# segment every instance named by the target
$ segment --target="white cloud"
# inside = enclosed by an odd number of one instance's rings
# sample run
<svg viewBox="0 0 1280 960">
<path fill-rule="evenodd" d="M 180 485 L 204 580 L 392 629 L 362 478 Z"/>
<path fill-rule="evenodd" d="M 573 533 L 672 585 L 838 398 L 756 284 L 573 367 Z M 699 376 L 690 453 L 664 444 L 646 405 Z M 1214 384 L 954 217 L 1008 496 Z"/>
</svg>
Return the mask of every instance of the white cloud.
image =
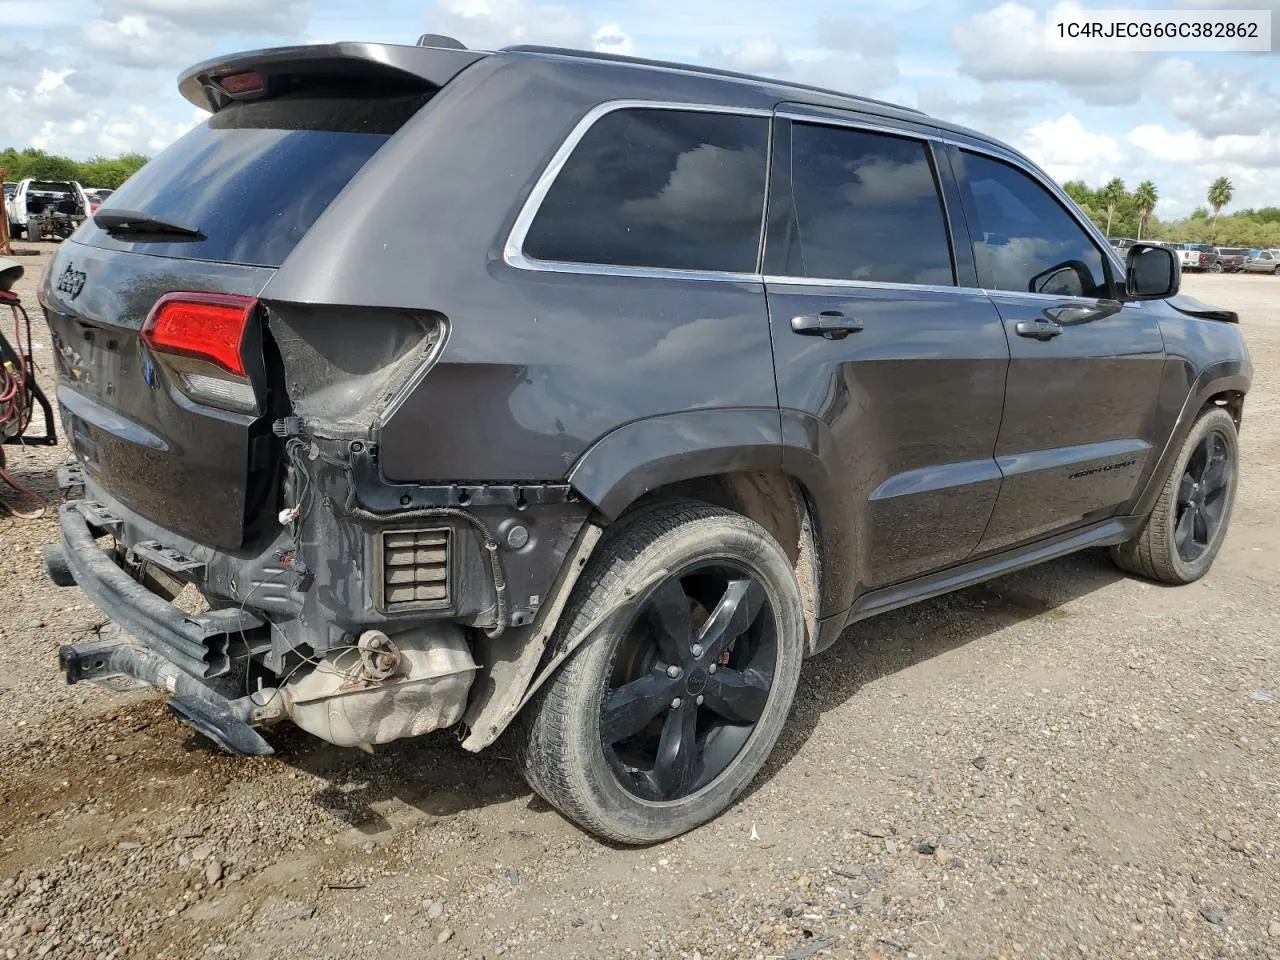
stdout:
<svg viewBox="0 0 1280 960">
<path fill-rule="evenodd" d="M 629 35 L 616 23 L 609 23 L 596 30 L 592 37 L 595 51 L 620 55 L 634 55 L 636 51 L 635 43 Z"/>
<path fill-rule="evenodd" d="M 1193 130 L 1172 132 L 1160 124 L 1150 123 L 1136 126 L 1127 134 L 1130 142 L 1165 163 L 1176 165 L 1202 165 L 1212 163 L 1227 163 L 1243 166 L 1280 168 L 1280 131 L 1273 129 L 1250 135 L 1230 135 L 1208 138 Z"/>
<path fill-rule="evenodd" d="M 984 83 L 977 99 L 958 99 L 949 87 L 931 86 L 920 89 L 917 94 L 917 107 L 940 119 L 967 124 L 991 135 L 1006 136 L 1024 128 L 1022 120 L 1029 111 L 1044 104 L 1046 98 L 1037 93 L 1028 91 L 1018 84 L 1006 82 Z"/>
<path fill-rule="evenodd" d="M 996 7 L 977 14 L 955 27 L 951 33 L 953 45 L 961 58 L 961 71 L 980 81 L 1023 81 L 1056 83 L 1087 102 L 1095 104 L 1126 104 L 1136 102 L 1142 90 L 1138 82 L 1157 63 L 1157 56 L 1149 54 L 1129 54 L 1050 52 L 1045 47 L 1045 15 L 1013 0 L 1007 0 Z M 1077 3 L 1065 2 L 1054 5 L 1053 12 L 1065 15 L 1087 14 Z"/>
<path fill-rule="evenodd" d="M 159 16 L 178 26 L 208 34 L 278 34 L 284 36 L 297 36 L 304 32 L 312 15 L 313 0 L 219 0 L 215 3 L 192 0 L 101 0 L 106 19 L 115 19 L 132 14 Z"/>
<path fill-rule="evenodd" d="M 789 50 L 774 35 L 761 35 L 744 38 L 729 48 L 711 47 L 702 50 L 702 59 L 710 64 L 750 73 L 762 74 L 843 91 L 856 95 L 870 95 L 893 84 L 898 79 L 897 56 L 899 48 L 897 35 L 892 26 L 882 23 L 827 18 L 818 21 L 815 32 L 816 44 L 807 46 L 797 44 Z"/>
<path fill-rule="evenodd" d="M 790 60 L 779 41 L 771 36 L 745 38 L 734 47 L 726 51 L 715 49 L 704 51 L 704 56 L 714 64 L 745 72 L 768 74 L 782 73 L 790 68 Z"/>
<path fill-rule="evenodd" d="M 1070 113 L 1031 126 L 1020 139 L 1018 145 L 1028 156 L 1059 182 L 1075 179 L 1083 179 L 1087 182 L 1096 182 L 1105 178 L 1108 171 L 1114 169 L 1123 160 L 1120 144 L 1114 137 L 1088 131 L 1077 117 Z"/>
<path fill-rule="evenodd" d="M 74 70 L 44 68 L 29 87 L 8 86 L 0 90 L 0 111 L 5 117 L 6 132 L 16 146 L 32 146 L 55 153 L 82 158 L 94 155 L 112 156 L 133 151 L 153 154 L 164 148 L 193 125 L 196 119 L 189 114 L 187 120 L 168 120 L 149 107 L 138 105 L 124 105 L 83 94 L 74 87 Z"/>
<path fill-rule="evenodd" d="M 1190 125 L 1195 131 L 1206 136 L 1255 133 L 1262 128 L 1280 126 L 1280 95 L 1269 85 L 1273 75 L 1259 70 L 1226 71 L 1205 69 L 1187 59 L 1174 59 L 1162 63 L 1151 75 L 1147 89 L 1151 98 L 1166 103 L 1174 116 Z"/>
<path fill-rule="evenodd" d="M 160 20 L 153 20 L 141 14 L 126 14 L 113 21 L 95 20 L 85 24 L 80 33 L 82 49 L 104 62 L 140 68 L 153 68 L 166 65 L 185 66 L 199 59 L 205 50 L 207 41 L 189 31 Z"/>
<path fill-rule="evenodd" d="M 544 4 L 526 0 L 438 0 L 428 11 L 426 21 L 428 30 L 457 38 L 471 48 L 493 50 L 510 44 L 533 43 L 589 49 L 595 46 L 593 35 L 597 32 L 589 14 L 580 7 L 558 4 Z"/>
</svg>

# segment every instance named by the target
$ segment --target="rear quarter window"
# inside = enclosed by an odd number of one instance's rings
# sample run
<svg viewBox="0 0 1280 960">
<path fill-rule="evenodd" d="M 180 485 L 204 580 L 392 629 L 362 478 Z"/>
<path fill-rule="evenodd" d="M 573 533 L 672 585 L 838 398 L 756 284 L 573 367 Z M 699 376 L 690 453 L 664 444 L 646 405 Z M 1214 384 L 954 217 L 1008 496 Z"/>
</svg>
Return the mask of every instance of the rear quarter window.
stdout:
<svg viewBox="0 0 1280 960">
<path fill-rule="evenodd" d="M 613 110 L 595 122 L 581 138 L 542 201 L 523 241 L 523 254 L 536 260 L 695 271 L 752 272 L 756 270 L 763 212 L 769 129 L 768 118 L 709 112 L 646 108 Z"/>
<path fill-rule="evenodd" d="M 265 101 L 236 103 L 221 109 L 154 159 L 111 195 L 101 209 L 134 211 L 196 227 L 206 239 L 186 242 L 138 242 L 113 237 L 88 221 L 76 239 L 90 244 L 162 256 L 278 267 L 329 204 L 382 145 L 423 105 L 430 95 L 419 93 L 312 89 Z"/>
</svg>

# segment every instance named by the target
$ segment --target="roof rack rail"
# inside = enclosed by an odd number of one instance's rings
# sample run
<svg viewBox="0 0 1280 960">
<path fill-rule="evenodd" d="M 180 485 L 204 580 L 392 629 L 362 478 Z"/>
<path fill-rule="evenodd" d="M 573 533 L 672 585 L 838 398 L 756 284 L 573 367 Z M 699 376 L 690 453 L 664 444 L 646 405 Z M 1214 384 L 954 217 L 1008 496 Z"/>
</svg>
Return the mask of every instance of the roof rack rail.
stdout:
<svg viewBox="0 0 1280 960">
<path fill-rule="evenodd" d="M 421 35 L 416 42 L 416 46 L 466 50 L 466 46 L 455 38 L 444 35 L 427 33 Z"/>
</svg>

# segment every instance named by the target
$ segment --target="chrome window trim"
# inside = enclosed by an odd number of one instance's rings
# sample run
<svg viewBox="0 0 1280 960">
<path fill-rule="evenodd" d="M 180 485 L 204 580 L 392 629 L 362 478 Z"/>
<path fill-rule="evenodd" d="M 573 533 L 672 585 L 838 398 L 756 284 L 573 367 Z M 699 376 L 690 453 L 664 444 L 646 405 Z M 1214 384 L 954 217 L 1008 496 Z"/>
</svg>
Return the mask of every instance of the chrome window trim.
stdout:
<svg viewBox="0 0 1280 960">
<path fill-rule="evenodd" d="M 853 118 L 845 118 L 808 114 L 793 110 L 782 110 L 775 113 L 776 117 L 794 122 L 851 128 L 928 142 L 941 140 L 938 134 L 896 127 Z"/>
<path fill-rule="evenodd" d="M 587 132 L 603 117 L 618 110 L 637 109 L 713 113 L 762 118 L 771 121 L 774 112 L 761 108 L 687 102 L 634 99 L 611 100 L 597 105 L 581 118 L 558 148 L 538 179 L 516 218 L 503 246 L 503 260 L 510 267 L 527 271 L 646 278 L 738 282 L 761 282 L 759 272 L 714 271 L 541 260 L 525 254 L 523 248 L 527 234 L 542 204 L 565 164 Z M 762 204 L 760 237 L 763 237 L 767 206 L 766 201 Z M 767 200 L 769 156 L 766 156 L 765 187 Z M 758 239 L 756 262 L 759 267 L 761 243 Z M 769 139 L 771 147 L 772 127 L 770 123 Z"/>
<path fill-rule="evenodd" d="M 1104 297 L 1092 297 L 1066 294 L 1060 295 L 1028 291 L 1023 292 L 997 289 L 989 289 L 984 292 L 990 299 L 1017 299 L 1021 300 L 1030 298 L 1035 300 L 1063 304 L 1067 303 L 1094 304 L 1111 301 L 1115 302 L 1114 298 Z M 1123 301 L 1118 301 L 1129 307 L 1130 303 Z"/>
<path fill-rule="evenodd" d="M 761 278 L 764 283 L 777 285 L 841 287 L 855 289 L 898 290 L 909 292 L 954 293 L 986 295 L 982 288 L 951 285 L 920 284 L 890 281 L 879 281 L 833 278 L 804 277 L 787 275 L 766 275 Z"/>
<path fill-rule="evenodd" d="M 942 133 L 908 129 L 856 119 L 807 114 L 798 110 L 773 111 L 762 108 L 709 103 L 621 98 L 595 105 L 576 123 L 547 164 L 521 208 L 504 243 L 502 257 L 507 266 L 524 271 L 633 278 L 827 286 L 872 289 L 1018 296 L 1049 300 L 1095 302 L 1100 298 L 1073 298 L 1019 291 L 985 290 L 981 288 L 763 274 L 759 272 L 711 271 L 542 260 L 524 254 L 524 240 L 548 192 L 580 141 L 601 117 L 623 109 L 648 109 L 727 114 L 851 128 L 954 147 L 989 156 L 1022 171 L 1059 201 L 1067 215 L 1094 241 L 1104 259 L 1109 257 L 1123 284 L 1126 266 L 1091 220 L 1083 223 L 1073 211 L 1074 201 L 1036 167 L 1001 146 L 951 139 Z M 759 268 L 768 213 L 767 193 L 772 162 L 774 128 L 771 122 L 765 177 L 766 193 L 756 262 Z M 945 209 L 945 193 L 940 196 Z"/>
</svg>

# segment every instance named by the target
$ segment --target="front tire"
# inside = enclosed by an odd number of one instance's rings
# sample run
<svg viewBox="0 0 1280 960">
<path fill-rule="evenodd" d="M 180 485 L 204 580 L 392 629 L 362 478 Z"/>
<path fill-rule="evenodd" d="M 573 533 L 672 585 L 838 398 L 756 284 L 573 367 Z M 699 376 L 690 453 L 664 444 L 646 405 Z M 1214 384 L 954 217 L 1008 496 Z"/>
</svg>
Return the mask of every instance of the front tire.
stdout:
<svg viewBox="0 0 1280 960">
<path fill-rule="evenodd" d="M 1143 530 L 1135 539 L 1111 549 L 1112 560 L 1123 570 L 1161 582 L 1178 585 L 1195 581 L 1206 573 L 1216 557 L 1226 533 L 1237 489 L 1239 456 L 1236 426 L 1232 417 L 1224 408 L 1214 407 L 1203 412 L 1183 444 Z"/>
<path fill-rule="evenodd" d="M 569 819 L 600 837 L 628 844 L 648 844 L 674 837 L 707 822 L 728 807 L 757 775 L 781 733 L 792 704 L 804 651 L 804 628 L 798 584 L 786 554 L 760 524 L 701 502 L 655 504 L 623 519 L 599 547 L 560 622 L 554 644 L 564 645 L 597 618 L 628 598 L 628 590 L 646 583 L 631 621 L 584 643 L 527 709 L 522 724 L 520 751 L 528 784 Z"/>
</svg>

